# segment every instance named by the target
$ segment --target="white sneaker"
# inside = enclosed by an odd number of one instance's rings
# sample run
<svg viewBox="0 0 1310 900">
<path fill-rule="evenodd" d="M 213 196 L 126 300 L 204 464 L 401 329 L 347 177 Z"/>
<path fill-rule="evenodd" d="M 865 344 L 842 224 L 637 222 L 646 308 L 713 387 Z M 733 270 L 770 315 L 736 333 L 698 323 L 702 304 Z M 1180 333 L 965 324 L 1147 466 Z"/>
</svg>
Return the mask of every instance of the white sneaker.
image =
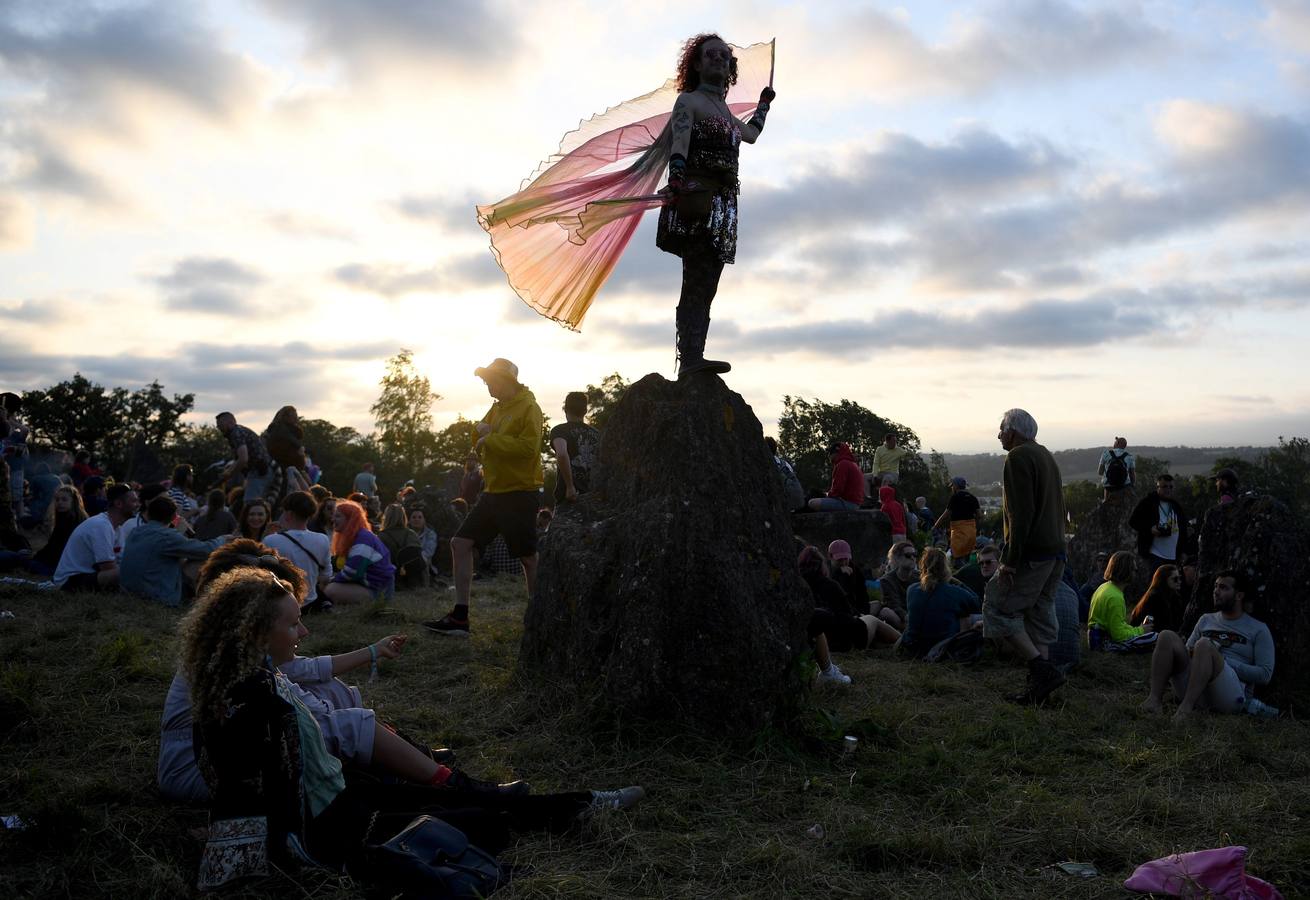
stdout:
<svg viewBox="0 0 1310 900">
<path fill-rule="evenodd" d="M 851 684 L 852 680 L 849 676 L 842 672 L 836 663 L 832 662 L 827 670 L 820 671 L 816 680 L 817 684 L 822 685 L 828 683 L 845 686 Z"/>
<path fill-rule="evenodd" d="M 636 806 L 645 796 L 644 788 L 640 786 L 632 786 L 621 789 L 600 791 L 591 791 L 592 798 L 588 807 L 578 816 L 581 820 L 602 811 L 626 810 Z"/>
</svg>

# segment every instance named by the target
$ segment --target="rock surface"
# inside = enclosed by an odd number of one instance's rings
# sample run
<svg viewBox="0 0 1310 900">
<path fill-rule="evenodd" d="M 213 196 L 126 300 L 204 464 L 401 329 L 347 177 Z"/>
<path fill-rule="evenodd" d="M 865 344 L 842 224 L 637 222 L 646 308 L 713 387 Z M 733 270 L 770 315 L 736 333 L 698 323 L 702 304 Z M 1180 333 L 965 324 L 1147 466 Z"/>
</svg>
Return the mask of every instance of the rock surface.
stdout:
<svg viewBox="0 0 1310 900">
<path fill-rule="evenodd" d="M 807 646 L 805 628 L 814 603 L 795 566 L 796 551 L 775 465 L 764 444 L 761 426 L 750 407 L 716 376 L 699 375 L 677 384 L 652 373 L 629 388 L 611 416 L 601 441 L 594 490 L 558 513 L 543 544 L 537 591 L 527 610 L 519 665 L 527 675 L 545 674 L 550 682 L 587 691 L 597 689 L 615 712 L 650 719 L 669 719 L 715 733 L 747 733 L 767 724 L 784 701 L 795 656 Z"/>
<path fill-rule="evenodd" d="M 1113 553 L 1120 550 L 1130 551 L 1139 562 L 1132 582 L 1125 591 L 1125 599 L 1130 610 L 1149 586 L 1148 568 L 1137 554 L 1137 535 L 1127 522 L 1141 496 L 1130 488 L 1110 494 L 1109 498 L 1092 509 L 1079 525 L 1069 547 L 1068 562 L 1079 585 L 1086 581 L 1095 564 L 1096 553 L 1100 552 Z"/>
<path fill-rule="evenodd" d="M 1198 581 L 1184 618 L 1184 633 L 1188 636 L 1200 615 L 1213 610 L 1212 592 L 1216 573 L 1230 568 L 1244 571 L 1256 597 L 1250 613 L 1268 625 L 1275 641 L 1276 655 L 1274 677 L 1269 687 L 1258 689 L 1258 695 L 1283 708 L 1310 704 L 1310 669 L 1304 664 L 1310 649 L 1310 547 L 1305 532 L 1286 505 L 1272 497 L 1246 495 L 1229 504 L 1208 509 L 1200 527 L 1198 555 Z"/>
<path fill-rule="evenodd" d="M 835 539 L 845 539 L 851 546 L 854 561 L 867 569 L 874 563 L 885 562 L 891 543 L 891 523 L 887 515 L 879 510 L 861 510 L 856 511 L 799 513 L 791 515 L 792 528 L 796 536 L 817 547 L 826 554 L 828 546 Z"/>
</svg>

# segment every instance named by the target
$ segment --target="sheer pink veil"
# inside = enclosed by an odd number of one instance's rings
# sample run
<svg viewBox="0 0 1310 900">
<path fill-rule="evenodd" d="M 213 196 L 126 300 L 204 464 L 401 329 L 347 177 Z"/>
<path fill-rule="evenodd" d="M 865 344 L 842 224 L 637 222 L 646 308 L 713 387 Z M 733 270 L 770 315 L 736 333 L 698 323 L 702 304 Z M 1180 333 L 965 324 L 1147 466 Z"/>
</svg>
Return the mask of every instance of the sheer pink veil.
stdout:
<svg viewBox="0 0 1310 900">
<path fill-rule="evenodd" d="M 621 255 L 646 210 L 659 207 L 663 200 L 657 193 L 671 154 L 669 120 L 677 93 L 672 78 L 658 89 L 623 103 L 585 121 L 564 137 L 557 153 L 544 162 L 518 193 L 490 205 L 476 207 L 480 225 L 488 232 L 493 253 L 516 294 L 538 313 L 577 331 L 587 311 Z M 774 46 L 771 42 L 733 50 L 738 59 L 738 82 L 729 90 L 728 103 L 733 114 L 744 121 L 754 109 L 761 90 L 771 83 Z"/>
</svg>

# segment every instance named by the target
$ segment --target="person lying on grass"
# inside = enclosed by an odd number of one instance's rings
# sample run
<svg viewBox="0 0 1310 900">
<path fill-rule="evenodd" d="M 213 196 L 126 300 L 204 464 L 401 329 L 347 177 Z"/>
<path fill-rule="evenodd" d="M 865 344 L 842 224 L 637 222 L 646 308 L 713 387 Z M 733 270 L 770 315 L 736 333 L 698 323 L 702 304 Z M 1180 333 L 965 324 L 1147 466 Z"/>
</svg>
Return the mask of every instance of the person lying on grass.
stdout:
<svg viewBox="0 0 1310 900">
<path fill-rule="evenodd" d="M 1212 600 L 1217 611 L 1201 615 L 1186 643 L 1175 631 L 1162 631 L 1153 652 L 1150 679 L 1150 693 L 1141 708 L 1155 714 L 1163 713 L 1163 696 L 1166 684 L 1171 682 L 1180 702 L 1174 719 L 1185 718 L 1198 708 L 1221 713 L 1243 712 L 1252 697 L 1254 686 L 1268 684 L 1274 671 L 1275 651 L 1272 636 L 1267 626 L 1246 613 L 1247 584 L 1242 573 L 1230 570 L 1216 575 Z"/>
<path fill-rule="evenodd" d="M 339 760 L 329 752 L 320 725 L 288 678 L 276 669 L 294 659 L 298 643 L 306 635 L 295 587 L 263 567 L 238 567 L 211 581 L 179 627 L 183 673 L 192 687 L 197 762 L 212 793 L 211 842 L 204 859 L 242 857 L 279 864 L 298 858 L 365 880 L 387 880 L 384 861 L 367 847 L 387 841 L 421 815 L 433 815 L 460 830 L 478 847 L 495 854 L 508 845 L 510 832 L 532 829 L 560 830 L 598 810 L 630 808 L 644 796 L 641 788 L 532 795 L 520 784 L 511 789 L 476 790 L 477 784 L 433 760 L 384 730 L 376 731 L 375 762 L 395 753 L 387 765 L 408 783 L 385 784 L 369 779 L 348 779 Z M 242 872 L 221 872 L 220 883 Z"/>
<path fill-rule="evenodd" d="M 424 747 L 375 717 L 374 710 L 364 708 L 359 690 L 340 681 L 336 676 L 401 655 L 407 636 L 394 633 L 358 650 L 333 656 L 295 657 L 277 667 L 291 681 L 291 690 L 316 718 L 327 747 L 334 757 L 360 769 L 397 775 L 430 776 L 427 767 L 416 768 L 414 753 L 436 763 L 451 763 L 455 756 L 451 750 Z M 161 724 L 161 745 L 156 779 L 162 795 L 171 800 L 188 803 L 205 803 L 211 795 L 196 765 L 193 740 L 192 698 L 189 684 L 180 670 L 170 684 Z M 238 539 L 214 551 L 198 576 L 198 593 L 223 574 L 246 565 L 266 569 L 291 586 L 294 594 L 303 601 L 308 589 L 303 572 L 269 546 L 247 539 Z"/>
</svg>

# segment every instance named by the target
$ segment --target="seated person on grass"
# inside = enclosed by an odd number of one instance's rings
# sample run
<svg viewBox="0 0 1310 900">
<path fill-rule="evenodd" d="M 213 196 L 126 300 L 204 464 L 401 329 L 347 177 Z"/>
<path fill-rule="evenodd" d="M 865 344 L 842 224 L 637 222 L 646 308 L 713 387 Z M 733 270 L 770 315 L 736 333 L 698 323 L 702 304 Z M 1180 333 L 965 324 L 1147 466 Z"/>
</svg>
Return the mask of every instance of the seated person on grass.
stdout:
<svg viewBox="0 0 1310 900">
<path fill-rule="evenodd" d="M 402 504 L 398 502 L 387 506 L 384 512 L 382 528 L 377 537 L 387 548 L 390 559 L 396 570 L 395 577 L 397 588 L 418 588 L 428 586 L 428 574 L 420 537 L 409 525 L 408 516 Z"/>
<path fill-rule="evenodd" d="M 374 761 L 403 780 L 398 785 L 345 777 L 340 761 L 330 753 L 318 721 L 277 666 L 290 662 L 305 631 L 300 618 L 300 602 L 289 584 L 263 568 L 241 566 L 210 582 L 179 628 L 183 674 L 192 686 L 197 762 L 211 791 L 210 840 L 203 858 L 223 857 L 231 866 L 201 865 L 201 888 L 211 888 L 253 872 L 239 867 L 243 861 L 261 869 L 264 858 L 281 868 L 303 854 L 323 867 L 366 881 L 392 882 L 396 875 L 387 868 L 386 857 L 369 852 L 365 845 L 386 842 L 423 814 L 441 818 L 486 852 L 497 853 L 510 843 L 509 832 L 543 828 L 560 831 L 598 811 L 633 807 L 644 795 L 640 788 L 533 795 L 521 790 L 479 785 L 382 729 L 375 730 Z M 265 827 L 242 828 L 252 817 Z"/>
<path fill-rule="evenodd" d="M 387 760 L 400 753 L 394 745 L 397 738 L 413 746 L 418 752 L 438 762 L 451 762 L 454 754 L 448 749 L 431 749 L 415 743 L 376 719 L 374 710 L 364 708 L 358 688 L 346 685 L 335 676 L 399 656 L 407 636 L 393 633 L 362 649 L 332 656 L 305 657 L 295 656 L 277 667 L 292 682 L 296 696 L 315 717 L 329 751 L 335 758 L 364 770 L 376 763 L 385 772 Z M 174 677 L 167 694 L 161 725 L 161 744 L 156 777 L 162 795 L 177 802 L 203 803 L 209 800 L 209 790 L 196 765 L 193 741 L 191 692 L 186 680 L 180 671 Z M 298 598 L 304 599 L 309 585 L 301 570 L 271 547 L 240 537 L 214 552 L 199 574 L 199 593 L 223 574 L 249 565 L 266 570 L 286 583 Z"/>
<path fill-rule="evenodd" d="M 1149 696 L 1141 708 L 1152 713 L 1162 713 L 1165 686 L 1170 682 L 1179 701 L 1175 719 L 1185 718 L 1198 708 L 1221 713 L 1241 713 L 1252 698 L 1255 686 L 1268 684 L 1274 671 L 1275 651 L 1272 636 L 1267 626 L 1246 612 L 1247 582 L 1241 573 L 1230 570 L 1216 575 L 1213 591 L 1214 612 L 1202 615 L 1185 643 L 1178 633 L 1169 630 L 1161 633 L 1152 655 Z"/>
<path fill-rule="evenodd" d="M 121 528 L 126 521 L 136 515 L 139 504 L 138 495 L 127 483 L 116 483 L 108 488 L 105 494 L 107 509 L 86 519 L 73 530 L 61 555 L 53 577 L 56 587 L 69 592 L 115 592 L 119 585 L 118 557 L 121 552 Z"/>
<path fill-rule="evenodd" d="M 977 561 L 961 567 L 955 574 L 956 580 L 963 584 L 981 598 L 984 592 L 986 583 L 995 575 L 1000 563 L 1000 548 L 995 544 L 987 544 L 977 549 Z"/>
<path fill-rule="evenodd" d="M 851 548 L 848 542 L 839 539 L 831 542 L 828 548 L 828 559 L 830 560 L 829 577 L 841 587 L 847 596 L 851 611 L 856 615 L 865 615 L 870 613 L 870 601 L 866 574 L 860 566 L 853 561 Z"/>
<path fill-rule="evenodd" d="M 920 574 L 918 582 L 910 586 L 907 592 L 907 625 L 901 640 L 901 646 L 913 656 L 922 657 L 938 644 L 954 637 L 963 630 L 982 628 L 981 598 L 966 587 L 952 583 L 946 554 L 936 547 L 924 550 L 919 566 Z"/>
<path fill-rule="evenodd" d="M 1155 571 L 1149 588 L 1132 611 L 1130 618 L 1133 624 L 1142 624 L 1148 616 L 1152 617 L 1154 630 L 1159 631 L 1177 631 L 1181 629 L 1186 606 L 1186 602 L 1182 594 L 1183 578 L 1181 569 L 1177 565 L 1168 564 L 1162 566 Z"/>
<path fill-rule="evenodd" d="M 182 600 L 184 579 L 194 584 L 199 565 L 193 565 L 206 559 L 212 551 L 230 540 L 230 536 L 221 536 L 208 541 L 189 539 L 173 526 L 178 513 L 176 504 L 165 492 L 151 499 L 146 508 L 146 522 L 131 531 L 125 541 L 120 569 L 120 587 L 123 591 L 160 602 L 169 607 L 179 606 Z"/>
<path fill-rule="evenodd" d="M 815 607 L 808 626 L 809 637 L 815 641 L 815 656 L 820 668 L 819 681 L 849 685 L 850 680 L 831 659 L 829 651 L 845 651 L 892 645 L 899 637 L 899 632 L 873 615 L 856 616 L 851 608 L 846 592 L 828 576 L 827 564 L 817 547 L 807 546 L 799 553 L 798 568 L 814 597 Z"/>
<path fill-rule="evenodd" d="M 918 553 L 914 544 L 908 541 L 900 541 L 893 544 L 888 552 L 888 567 L 886 573 L 880 579 L 882 598 L 880 608 L 873 613 L 899 630 L 903 627 L 906 619 L 906 599 L 909 588 L 918 582 L 918 572 L 917 567 Z"/>
<path fill-rule="evenodd" d="M 364 603 L 382 599 L 394 583 L 395 570 L 387 547 L 373 534 L 363 508 L 356 502 L 346 500 L 337 502 L 333 515 L 332 554 L 337 572 L 323 591 L 324 597 L 332 603 Z"/>
<path fill-rule="evenodd" d="M 1089 629 L 1099 626 L 1107 642 L 1122 643 L 1154 630 L 1149 625 L 1135 626 L 1128 624 L 1124 589 L 1131 583 L 1136 563 L 1134 555 L 1128 551 L 1118 551 L 1111 555 L 1104 573 L 1104 582 L 1097 588 L 1092 597 L 1088 622 Z"/>
</svg>

